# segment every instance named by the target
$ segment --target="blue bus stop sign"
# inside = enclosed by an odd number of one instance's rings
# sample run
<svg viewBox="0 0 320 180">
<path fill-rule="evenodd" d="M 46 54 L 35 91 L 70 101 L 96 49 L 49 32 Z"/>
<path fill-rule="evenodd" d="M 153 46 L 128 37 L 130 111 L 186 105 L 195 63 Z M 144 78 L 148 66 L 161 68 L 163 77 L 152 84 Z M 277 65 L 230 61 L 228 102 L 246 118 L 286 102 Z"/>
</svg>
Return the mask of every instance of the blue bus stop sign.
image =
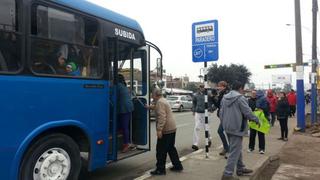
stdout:
<svg viewBox="0 0 320 180">
<path fill-rule="evenodd" d="M 198 22 L 192 24 L 192 57 L 193 62 L 202 62 L 213 61 L 217 61 L 219 57 L 218 50 L 218 21 L 216 20 L 212 20 L 208 21 Z"/>
</svg>

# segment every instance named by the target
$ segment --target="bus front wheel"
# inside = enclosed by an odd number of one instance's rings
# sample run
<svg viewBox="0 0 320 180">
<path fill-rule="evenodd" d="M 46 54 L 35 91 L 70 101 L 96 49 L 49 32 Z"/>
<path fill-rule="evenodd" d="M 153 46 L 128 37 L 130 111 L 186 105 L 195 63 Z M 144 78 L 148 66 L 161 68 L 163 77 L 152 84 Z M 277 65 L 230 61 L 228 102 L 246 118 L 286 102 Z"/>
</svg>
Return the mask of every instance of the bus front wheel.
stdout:
<svg viewBox="0 0 320 180">
<path fill-rule="evenodd" d="M 20 167 L 19 180 L 47 180 L 51 179 L 72 180 L 77 179 L 80 172 L 81 166 L 81 160 L 79 148 L 72 138 L 66 135 L 57 133 L 46 136 L 33 143 L 24 156 L 22 163 Z"/>
</svg>

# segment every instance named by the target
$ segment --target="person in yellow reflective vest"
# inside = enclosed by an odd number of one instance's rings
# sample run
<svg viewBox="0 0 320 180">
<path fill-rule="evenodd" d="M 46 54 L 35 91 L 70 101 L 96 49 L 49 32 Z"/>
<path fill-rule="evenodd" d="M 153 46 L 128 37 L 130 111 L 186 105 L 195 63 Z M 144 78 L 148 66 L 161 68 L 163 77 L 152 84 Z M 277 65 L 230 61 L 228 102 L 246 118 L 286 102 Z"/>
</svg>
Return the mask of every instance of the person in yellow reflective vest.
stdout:
<svg viewBox="0 0 320 180">
<path fill-rule="evenodd" d="M 248 152 L 250 152 L 254 151 L 255 145 L 255 140 L 256 134 L 258 134 L 259 144 L 259 152 L 260 154 L 264 154 L 265 152 L 265 132 L 261 131 L 261 129 L 265 129 L 264 124 L 260 124 L 260 127 L 258 128 L 254 127 L 256 126 L 251 126 L 255 124 L 249 122 L 250 131 L 249 146 Z M 265 119 L 268 124 L 268 119 L 265 117 L 268 117 L 269 109 L 269 104 L 265 96 L 263 91 L 259 90 L 256 94 L 257 99 L 256 100 L 255 114 L 259 119 L 259 121 L 260 123 L 266 122 L 264 121 Z"/>
</svg>

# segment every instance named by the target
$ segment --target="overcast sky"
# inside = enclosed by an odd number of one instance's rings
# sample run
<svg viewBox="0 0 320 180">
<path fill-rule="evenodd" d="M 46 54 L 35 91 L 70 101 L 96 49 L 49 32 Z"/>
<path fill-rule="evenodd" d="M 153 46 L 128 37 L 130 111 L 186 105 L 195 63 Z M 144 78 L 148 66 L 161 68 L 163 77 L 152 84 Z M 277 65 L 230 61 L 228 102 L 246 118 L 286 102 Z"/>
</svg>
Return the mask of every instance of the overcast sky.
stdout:
<svg viewBox="0 0 320 180">
<path fill-rule="evenodd" d="M 262 83 L 271 83 L 271 74 L 292 74 L 295 85 L 295 74 L 289 69 L 263 70 L 264 65 L 269 64 L 290 63 L 295 62 L 295 37 L 294 26 L 288 26 L 285 24 L 294 24 L 294 0 L 202 0 L 190 1 L 158 0 L 159 1 L 150 0 L 87 0 L 134 19 L 140 24 L 145 34 L 145 38 L 159 46 L 164 56 L 163 63 L 167 73 L 177 76 L 182 76 L 186 74 L 193 80 L 198 80 L 199 70 L 203 65 L 203 63 L 193 63 L 192 58 L 191 25 L 195 22 L 216 19 L 219 21 L 219 57 L 218 64 L 243 64 L 248 67 L 252 74 L 251 80 L 258 85 Z M 304 61 L 308 61 L 311 57 L 311 17 L 312 0 L 301 0 L 302 30 L 303 41 Z M 305 79 L 307 80 L 311 68 L 305 68 Z"/>
</svg>

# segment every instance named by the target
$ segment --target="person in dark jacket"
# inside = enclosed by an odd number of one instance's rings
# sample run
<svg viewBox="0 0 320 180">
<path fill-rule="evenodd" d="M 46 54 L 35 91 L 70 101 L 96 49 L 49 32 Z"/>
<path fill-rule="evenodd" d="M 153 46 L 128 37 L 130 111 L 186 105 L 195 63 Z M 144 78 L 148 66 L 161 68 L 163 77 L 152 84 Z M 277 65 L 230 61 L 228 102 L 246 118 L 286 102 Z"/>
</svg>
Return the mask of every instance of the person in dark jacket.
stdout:
<svg viewBox="0 0 320 180">
<path fill-rule="evenodd" d="M 250 99 L 249 97 L 248 100 L 249 107 L 250 107 L 252 111 L 255 111 L 256 107 L 256 100 L 257 100 L 256 96 L 256 92 L 254 89 L 251 93 Z M 246 135 L 249 136 L 250 134 L 250 129 L 249 127 L 248 132 Z"/>
<path fill-rule="evenodd" d="M 219 93 L 217 98 L 215 100 L 214 98 L 213 104 L 218 108 L 217 112 L 217 116 L 219 117 L 220 107 L 221 107 L 221 103 L 223 96 L 229 92 L 229 90 L 227 82 L 223 81 L 221 81 L 217 84 L 218 86 Z M 224 133 L 224 130 L 222 124 L 220 119 L 220 123 L 217 131 L 220 138 L 223 144 L 223 150 L 218 154 L 224 157 L 229 150 L 229 147 L 227 139 Z"/>
<path fill-rule="evenodd" d="M 258 134 L 259 144 L 259 152 L 260 154 L 264 154 L 265 152 L 265 134 L 251 128 L 250 129 L 249 147 L 248 152 L 252 152 L 254 150 L 255 146 L 255 140 L 256 134 Z M 267 115 L 269 114 L 269 104 L 265 96 L 263 91 L 259 90 L 258 92 L 257 90 L 256 96 L 257 96 L 255 108 L 257 108 L 263 110 L 265 116 L 268 117 Z"/>
<path fill-rule="evenodd" d="M 126 84 L 125 79 L 123 75 L 119 74 L 118 76 L 119 80 L 118 86 L 117 87 L 119 100 L 118 98 L 118 111 L 119 125 L 119 129 L 122 129 L 123 137 L 123 147 L 122 152 L 124 153 L 128 151 L 129 151 L 129 146 L 130 140 L 129 135 L 129 127 L 131 116 L 132 111 L 133 113 L 134 107 L 133 102 L 132 102 L 130 94 Z"/>
<path fill-rule="evenodd" d="M 253 90 L 251 93 L 251 96 L 248 100 L 249 107 L 250 107 L 253 112 L 256 108 L 256 99 L 257 101 L 256 95 L 256 91 Z"/>
<path fill-rule="evenodd" d="M 277 139 L 287 141 L 288 139 L 288 117 L 290 114 L 290 107 L 288 101 L 284 92 L 282 92 L 279 94 L 279 98 L 276 109 L 277 117 L 277 118 L 279 121 L 281 129 L 281 137 Z"/>
</svg>

